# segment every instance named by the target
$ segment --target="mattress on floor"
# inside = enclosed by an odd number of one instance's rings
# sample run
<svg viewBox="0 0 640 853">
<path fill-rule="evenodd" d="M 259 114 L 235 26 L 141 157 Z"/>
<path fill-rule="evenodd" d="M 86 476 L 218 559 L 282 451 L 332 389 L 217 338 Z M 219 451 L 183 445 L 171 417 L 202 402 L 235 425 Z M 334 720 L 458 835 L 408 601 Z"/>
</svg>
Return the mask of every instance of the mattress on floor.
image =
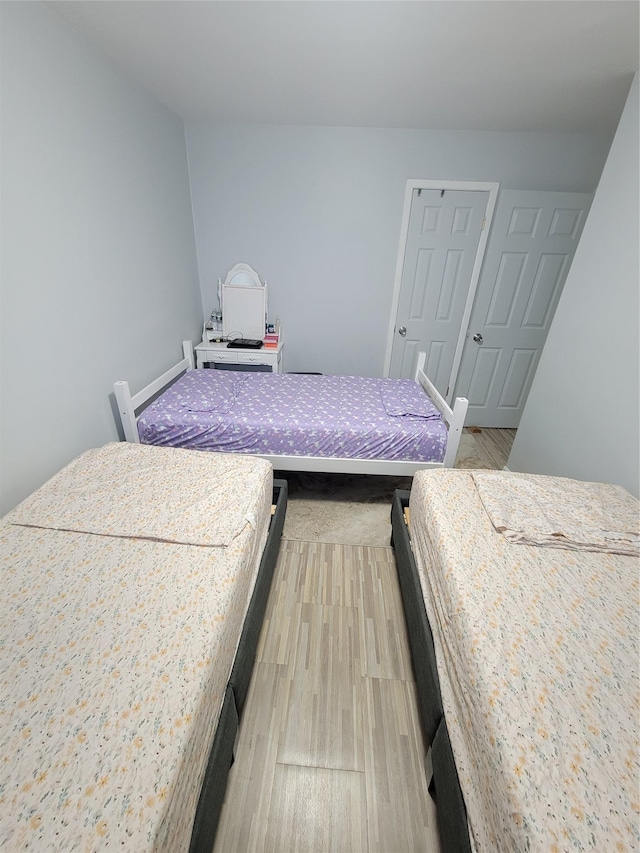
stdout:
<svg viewBox="0 0 640 853">
<path fill-rule="evenodd" d="M 87 452 L 0 521 L 0 560 L 3 594 L 0 604 L 0 752 L 3 761 L 0 794 L 0 845 L 3 849 L 126 850 L 187 850 L 199 793 L 222 702 L 267 533 L 272 495 L 272 469 L 266 461 L 122 443 Z"/>
<path fill-rule="evenodd" d="M 412 380 L 320 375 L 307 375 L 204 370 L 194 370 L 185 374 L 142 413 L 138 421 L 139 436 L 143 443 L 218 451 L 260 454 L 442 462 L 446 448 L 447 429 L 441 415 L 418 384 Z"/>
<path fill-rule="evenodd" d="M 412 542 L 434 640 L 444 710 L 467 812 L 472 844 L 477 851 L 512 850 L 631 850 L 639 847 L 638 820 L 638 719 L 638 557 L 513 542 L 495 528 L 480 497 L 474 473 L 458 471 L 421 471 L 414 477 L 410 501 Z M 626 516 L 638 518 L 638 502 L 619 487 L 596 486 L 593 498 L 625 506 Z M 559 493 L 572 481 L 517 475 L 543 486 L 546 479 Z M 570 516 L 579 522 L 580 506 L 572 506 Z"/>
</svg>

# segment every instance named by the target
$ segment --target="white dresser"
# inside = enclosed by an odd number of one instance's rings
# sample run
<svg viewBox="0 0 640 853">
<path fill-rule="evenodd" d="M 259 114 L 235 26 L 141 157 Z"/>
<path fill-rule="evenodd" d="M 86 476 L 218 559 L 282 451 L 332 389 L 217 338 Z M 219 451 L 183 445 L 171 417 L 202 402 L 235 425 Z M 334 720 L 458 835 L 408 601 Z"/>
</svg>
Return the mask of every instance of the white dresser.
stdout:
<svg viewBox="0 0 640 853">
<path fill-rule="evenodd" d="M 206 363 L 226 364 L 230 366 L 235 365 L 241 371 L 245 366 L 256 365 L 265 365 L 270 367 L 272 372 L 282 373 L 282 358 L 283 342 L 279 343 L 277 348 L 246 349 L 234 348 L 228 348 L 226 343 L 211 343 L 199 343 L 195 348 L 196 360 L 196 368 L 203 368 Z"/>
</svg>

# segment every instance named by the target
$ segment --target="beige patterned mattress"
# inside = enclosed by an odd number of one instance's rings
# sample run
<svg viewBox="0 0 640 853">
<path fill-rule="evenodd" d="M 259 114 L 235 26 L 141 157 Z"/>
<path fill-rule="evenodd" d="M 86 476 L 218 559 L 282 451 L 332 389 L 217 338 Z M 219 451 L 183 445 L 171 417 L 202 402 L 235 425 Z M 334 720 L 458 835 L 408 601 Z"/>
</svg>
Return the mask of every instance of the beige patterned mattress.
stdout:
<svg viewBox="0 0 640 853">
<path fill-rule="evenodd" d="M 472 845 L 478 851 L 626 851 L 640 849 L 639 814 L 640 805 L 638 660 L 639 618 L 638 501 L 620 488 L 535 476 L 484 472 L 422 471 L 415 476 L 410 499 L 412 543 L 434 638 L 445 715 L 466 807 Z"/>
<path fill-rule="evenodd" d="M 260 459 L 121 443 L 86 452 L 0 521 L 0 566 L 2 582 L 0 605 L 0 848 L 11 850 L 187 850 L 199 793 L 222 702 L 267 533 L 272 497 L 272 466 Z"/>
</svg>

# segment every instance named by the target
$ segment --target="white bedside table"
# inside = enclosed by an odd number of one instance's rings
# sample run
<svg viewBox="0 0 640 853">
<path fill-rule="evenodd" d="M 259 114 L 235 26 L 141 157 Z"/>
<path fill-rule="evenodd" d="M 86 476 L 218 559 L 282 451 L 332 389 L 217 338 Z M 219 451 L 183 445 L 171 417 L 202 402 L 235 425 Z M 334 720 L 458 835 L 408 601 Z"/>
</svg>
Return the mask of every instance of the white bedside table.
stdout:
<svg viewBox="0 0 640 853">
<path fill-rule="evenodd" d="M 276 349 L 268 348 L 252 349 L 228 348 L 226 343 L 201 343 L 195 346 L 196 362 L 196 368 L 203 368 L 205 363 L 213 362 L 219 364 L 237 365 L 240 370 L 246 365 L 268 365 L 273 373 L 282 373 L 282 355 L 283 345 L 281 341 Z"/>
</svg>

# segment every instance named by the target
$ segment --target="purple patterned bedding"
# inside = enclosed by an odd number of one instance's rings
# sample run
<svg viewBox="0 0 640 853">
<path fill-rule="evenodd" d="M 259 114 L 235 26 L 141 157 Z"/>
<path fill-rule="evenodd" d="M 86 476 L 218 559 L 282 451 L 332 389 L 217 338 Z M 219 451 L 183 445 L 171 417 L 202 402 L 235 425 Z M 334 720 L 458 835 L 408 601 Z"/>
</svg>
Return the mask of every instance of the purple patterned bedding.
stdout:
<svg viewBox="0 0 640 853">
<path fill-rule="evenodd" d="M 412 380 L 370 378 L 347 376 L 282 374 L 206 370 L 193 370 L 183 376 L 144 411 L 137 422 L 141 443 L 216 451 L 278 455 L 441 462 L 446 449 L 447 429 L 441 415 L 418 384 Z"/>
</svg>

